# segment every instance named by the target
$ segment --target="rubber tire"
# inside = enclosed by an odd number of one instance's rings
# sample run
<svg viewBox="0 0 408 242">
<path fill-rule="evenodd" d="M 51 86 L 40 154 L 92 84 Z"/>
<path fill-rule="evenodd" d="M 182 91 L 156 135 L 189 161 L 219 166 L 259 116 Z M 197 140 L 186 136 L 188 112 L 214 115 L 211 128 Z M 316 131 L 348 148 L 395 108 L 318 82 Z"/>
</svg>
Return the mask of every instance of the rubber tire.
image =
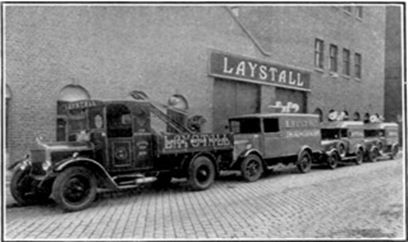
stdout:
<svg viewBox="0 0 408 242">
<path fill-rule="evenodd" d="M 248 182 L 253 182 L 259 179 L 262 175 L 264 171 L 263 166 L 263 164 L 261 160 L 257 155 L 251 154 L 250 153 L 241 163 L 241 170 L 243 179 Z M 255 170 L 251 169 L 252 171 L 247 170 L 253 167 L 247 167 L 251 164 L 253 164 L 256 166 Z"/>
<path fill-rule="evenodd" d="M 29 205 L 40 204 L 45 203 L 49 199 L 51 192 L 50 187 L 37 188 L 37 184 L 40 183 L 29 176 L 29 170 L 23 170 L 19 169 L 14 172 L 10 184 L 10 191 L 13 197 L 19 205 L 25 206 Z"/>
<path fill-rule="evenodd" d="M 57 176 L 53 185 L 52 193 L 54 199 L 59 206 L 64 210 L 69 212 L 82 210 L 86 208 L 91 205 L 94 200 L 96 196 L 97 190 L 97 185 L 95 176 L 87 169 L 83 167 L 70 167 L 65 170 Z M 75 182 L 74 178 L 78 180 L 78 176 L 81 180 L 78 182 L 82 182 L 82 185 L 88 186 L 88 193 L 87 191 L 84 197 L 80 197 L 80 201 L 77 202 L 69 201 L 67 197 L 65 196 L 67 191 L 66 186 L 71 182 Z M 87 182 L 89 184 L 83 184 Z M 80 190 L 76 192 L 81 192 Z M 79 187 L 77 184 L 77 188 Z"/>
<path fill-rule="evenodd" d="M 364 157 L 364 153 L 362 149 L 360 147 L 356 153 L 356 157 L 355 161 L 356 165 L 361 165 L 363 163 Z"/>
<path fill-rule="evenodd" d="M 332 170 L 336 169 L 338 164 L 340 160 L 339 156 L 335 153 L 334 152 L 327 157 L 327 164 L 328 168 L 332 169 Z M 332 161 L 334 162 L 330 162 L 330 159 L 334 160 Z"/>
<path fill-rule="evenodd" d="M 302 173 L 306 173 L 310 171 L 311 169 L 312 163 L 312 159 L 311 154 L 307 151 L 303 151 L 299 157 L 298 161 L 297 162 L 297 166 L 298 170 Z M 308 159 L 307 160 L 306 166 L 305 166 L 303 161 L 304 159 Z"/>
<path fill-rule="evenodd" d="M 342 143 L 340 143 L 337 148 L 338 151 L 341 158 L 344 158 L 345 157 L 347 152 L 346 153 L 345 145 Z"/>
<path fill-rule="evenodd" d="M 368 160 L 369 162 L 373 162 L 373 163 L 378 161 L 379 154 L 379 150 L 377 149 L 373 149 L 375 150 L 370 151 L 368 155 Z"/>
<path fill-rule="evenodd" d="M 191 162 L 190 163 L 188 171 L 188 183 L 191 189 L 195 191 L 199 191 L 208 189 L 213 183 L 215 179 L 215 169 L 214 165 L 210 159 L 204 156 L 201 156 L 197 157 Z M 201 179 L 201 176 L 204 176 L 204 180 Z"/>
</svg>

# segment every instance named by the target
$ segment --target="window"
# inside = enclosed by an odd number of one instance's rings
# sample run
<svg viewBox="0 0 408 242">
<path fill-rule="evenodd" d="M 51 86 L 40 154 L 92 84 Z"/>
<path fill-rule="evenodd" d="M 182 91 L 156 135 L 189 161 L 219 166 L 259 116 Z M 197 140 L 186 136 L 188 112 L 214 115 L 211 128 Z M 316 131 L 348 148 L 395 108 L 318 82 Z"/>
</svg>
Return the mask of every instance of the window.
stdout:
<svg viewBox="0 0 408 242">
<path fill-rule="evenodd" d="M 336 45 L 330 45 L 330 60 L 329 65 L 330 65 L 329 67 L 330 71 L 335 72 L 337 72 L 337 63 L 338 49 Z"/>
<path fill-rule="evenodd" d="M 244 134 L 259 133 L 261 132 L 260 125 L 260 119 L 258 118 L 247 118 L 243 119 L 237 120 L 232 120 L 230 125 L 232 133 L 240 133 Z"/>
<path fill-rule="evenodd" d="M 360 114 L 357 112 L 355 112 L 354 115 L 354 121 L 359 121 L 360 119 Z"/>
<path fill-rule="evenodd" d="M 363 7 L 361 6 L 356 6 L 356 16 L 361 19 L 363 18 Z"/>
<path fill-rule="evenodd" d="M 316 39 L 315 42 L 315 67 L 322 69 L 323 69 L 324 55 L 324 42 L 322 40 Z"/>
<path fill-rule="evenodd" d="M 361 79 L 362 75 L 362 67 L 361 69 L 362 59 L 361 54 L 357 53 L 355 53 L 355 76 L 356 78 Z"/>
<path fill-rule="evenodd" d="M 350 76 L 350 51 L 347 49 L 343 49 L 343 75 L 348 76 Z"/>
<path fill-rule="evenodd" d="M 107 123 L 108 131 L 108 137 L 131 137 L 133 136 L 132 127 L 132 119 L 130 111 L 127 106 L 126 106 L 122 104 L 112 104 L 108 106 L 107 111 L 107 119 L 108 125 Z"/>
<path fill-rule="evenodd" d="M 264 128 L 264 132 L 266 133 L 270 133 L 279 132 L 279 120 L 276 118 L 266 118 L 263 120 Z"/>
<path fill-rule="evenodd" d="M 321 109 L 320 108 L 316 108 L 314 112 L 314 114 L 320 115 L 319 116 L 319 121 L 322 122 L 323 122 L 323 113 Z"/>
</svg>

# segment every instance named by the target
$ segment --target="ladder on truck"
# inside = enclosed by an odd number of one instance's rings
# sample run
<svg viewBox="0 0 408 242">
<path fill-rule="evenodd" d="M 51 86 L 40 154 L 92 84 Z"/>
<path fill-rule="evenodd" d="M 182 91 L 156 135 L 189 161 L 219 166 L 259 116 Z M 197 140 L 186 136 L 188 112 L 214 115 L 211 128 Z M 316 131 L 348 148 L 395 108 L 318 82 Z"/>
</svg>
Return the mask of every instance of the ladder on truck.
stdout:
<svg viewBox="0 0 408 242">
<path fill-rule="evenodd" d="M 137 100 L 147 101 L 149 104 L 151 112 L 154 113 L 157 117 L 163 121 L 172 128 L 178 132 L 176 133 L 187 133 L 192 134 L 192 132 L 187 128 L 181 124 L 174 120 L 168 115 L 164 112 L 159 109 L 159 106 L 169 110 L 169 106 L 156 102 L 148 98 L 148 97 L 145 93 L 141 91 L 136 90 L 131 92 L 130 91 L 130 96 Z"/>
</svg>

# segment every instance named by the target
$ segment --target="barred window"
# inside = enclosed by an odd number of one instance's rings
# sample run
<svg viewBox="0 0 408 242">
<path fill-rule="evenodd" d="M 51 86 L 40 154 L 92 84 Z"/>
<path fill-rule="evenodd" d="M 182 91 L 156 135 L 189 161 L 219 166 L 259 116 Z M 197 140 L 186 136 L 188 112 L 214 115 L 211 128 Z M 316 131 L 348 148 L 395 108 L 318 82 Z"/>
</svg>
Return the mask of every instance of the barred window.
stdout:
<svg viewBox="0 0 408 242">
<path fill-rule="evenodd" d="M 347 76 L 350 76 L 350 51 L 347 49 L 343 49 L 343 74 Z"/>
<path fill-rule="evenodd" d="M 330 71 L 335 72 L 337 72 L 338 68 L 337 67 L 338 63 L 337 65 L 338 53 L 338 49 L 336 45 L 330 45 L 330 63 L 329 61 L 330 67 Z"/>
<path fill-rule="evenodd" d="M 357 53 L 355 53 L 355 77 L 359 79 L 361 79 L 362 75 L 362 59 L 361 54 Z"/>
<path fill-rule="evenodd" d="M 322 40 L 318 39 L 316 39 L 315 42 L 315 67 L 323 69 L 324 57 L 324 42 Z"/>
</svg>

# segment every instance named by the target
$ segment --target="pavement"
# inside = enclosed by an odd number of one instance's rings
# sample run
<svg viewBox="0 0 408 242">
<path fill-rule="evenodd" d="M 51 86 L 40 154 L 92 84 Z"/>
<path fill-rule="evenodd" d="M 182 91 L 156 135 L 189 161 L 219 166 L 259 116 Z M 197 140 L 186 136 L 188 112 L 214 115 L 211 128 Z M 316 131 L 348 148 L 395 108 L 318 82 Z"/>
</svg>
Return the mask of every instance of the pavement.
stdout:
<svg viewBox="0 0 408 242">
<path fill-rule="evenodd" d="M 157 189 L 147 186 L 143 188 L 116 193 L 102 193 L 89 209 L 72 213 L 62 212 L 54 203 L 38 206 L 19 207 L 11 204 L 6 210 L 5 229 L 6 238 L 15 240 L 38 239 L 42 240 L 69 239 L 230 239 L 353 239 L 357 238 L 384 239 L 402 239 L 406 234 L 404 195 L 404 180 L 405 166 L 402 158 L 396 160 L 343 166 L 332 171 L 319 167 L 306 174 L 301 174 L 295 169 L 290 168 L 270 175 L 252 183 L 245 183 L 236 174 L 220 177 L 209 190 L 198 192 L 190 191 L 183 180 L 175 180 L 170 187 Z"/>
</svg>

